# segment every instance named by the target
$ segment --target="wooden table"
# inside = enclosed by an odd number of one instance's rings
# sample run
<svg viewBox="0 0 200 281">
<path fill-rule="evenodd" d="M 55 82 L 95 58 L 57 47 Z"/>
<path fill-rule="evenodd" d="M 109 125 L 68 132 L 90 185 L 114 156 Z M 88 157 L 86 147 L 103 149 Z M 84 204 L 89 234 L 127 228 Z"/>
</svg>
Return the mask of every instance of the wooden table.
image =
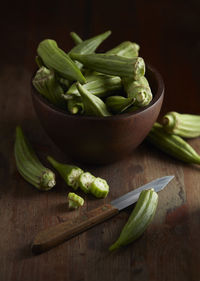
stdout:
<svg viewBox="0 0 200 281">
<path fill-rule="evenodd" d="M 119 162 L 105 166 L 81 166 L 97 175 L 107 179 L 110 185 L 110 191 L 107 202 L 153 179 L 167 175 L 175 175 L 175 179 L 159 194 L 159 205 L 153 223 L 138 241 L 115 253 L 108 253 L 108 247 L 118 236 L 128 217 L 129 210 L 87 231 L 65 243 L 39 256 L 31 255 L 30 246 L 34 236 L 39 230 L 76 216 L 81 212 L 89 210 L 101 205 L 105 200 L 95 200 L 87 196 L 85 205 L 80 211 L 68 212 L 65 197 L 70 190 L 58 176 L 57 185 L 53 190 L 45 193 L 39 192 L 21 178 L 16 169 L 13 153 L 15 126 L 20 124 L 42 160 L 46 163 L 46 155 L 50 154 L 60 160 L 67 161 L 67 156 L 58 150 L 43 131 L 33 109 L 30 94 L 30 79 L 35 68 L 34 61 L 37 44 L 43 39 L 48 37 L 56 40 L 62 48 L 69 49 L 74 45 L 69 38 L 69 32 L 75 29 L 84 39 L 108 29 L 113 31 L 112 39 L 108 39 L 102 47 L 106 50 L 125 40 L 137 41 L 141 47 L 141 55 L 158 69 L 163 76 L 166 86 L 165 99 L 161 115 L 170 110 L 200 114 L 199 52 L 200 6 L 198 1 L 126 1 L 122 3 L 105 1 L 97 3 L 90 1 L 75 1 L 70 4 L 62 0 L 58 5 L 36 1 L 22 1 L 12 5 L 12 9 L 4 5 L 1 19 L 4 26 L 1 36 L 0 101 L 1 112 L 0 132 L 0 185 L 1 212 L 0 227 L 1 242 L 0 247 L 0 281 L 61 281 L 65 280 L 78 281 L 88 280 L 95 281 L 149 280 L 154 281 L 179 280 L 200 281 L 200 168 L 196 166 L 186 165 L 160 152 L 145 142 L 127 158 Z M 188 141 L 200 153 L 200 139 Z"/>
</svg>

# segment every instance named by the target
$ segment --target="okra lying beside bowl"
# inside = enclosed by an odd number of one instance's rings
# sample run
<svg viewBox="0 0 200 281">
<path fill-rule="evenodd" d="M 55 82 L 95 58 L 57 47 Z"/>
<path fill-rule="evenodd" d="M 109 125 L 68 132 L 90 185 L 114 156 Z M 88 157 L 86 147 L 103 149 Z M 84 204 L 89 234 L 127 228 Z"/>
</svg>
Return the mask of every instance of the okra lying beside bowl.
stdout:
<svg viewBox="0 0 200 281">
<path fill-rule="evenodd" d="M 106 32 L 95 37 L 81 42 L 80 38 L 79 43 L 70 51 L 66 53 L 59 48 L 54 40 L 45 40 L 40 43 L 38 47 L 38 52 L 39 58 L 37 58 L 40 67 L 33 77 L 32 97 L 35 110 L 45 130 L 50 137 L 59 148 L 67 153 L 71 157 L 81 162 L 94 163 L 108 163 L 122 158 L 128 154 L 141 143 L 148 133 L 156 120 L 161 108 L 164 91 L 164 85 L 161 77 L 155 69 L 147 65 L 146 67 L 143 59 L 138 56 L 139 46 L 135 43 L 127 41 L 120 44 L 116 47 L 103 54 L 93 53 L 99 45 L 111 32 Z"/>
</svg>

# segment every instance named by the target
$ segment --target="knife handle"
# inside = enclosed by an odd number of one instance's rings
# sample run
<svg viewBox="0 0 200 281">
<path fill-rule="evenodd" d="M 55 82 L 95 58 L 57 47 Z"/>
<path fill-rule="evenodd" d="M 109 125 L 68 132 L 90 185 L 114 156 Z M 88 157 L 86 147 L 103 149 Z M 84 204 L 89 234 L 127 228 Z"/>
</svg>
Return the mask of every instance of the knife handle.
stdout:
<svg viewBox="0 0 200 281">
<path fill-rule="evenodd" d="M 38 254 L 46 251 L 60 244 L 78 234 L 98 224 L 115 215 L 119 212 L 117 208 L 109 204 L 106 204 L 102 206 L 92 210 L 77 217 L 69 221 L 63 222 L 42 231 L 37 234 L 33 242 L 32 247 L 32 252 Z"/>
</svg>

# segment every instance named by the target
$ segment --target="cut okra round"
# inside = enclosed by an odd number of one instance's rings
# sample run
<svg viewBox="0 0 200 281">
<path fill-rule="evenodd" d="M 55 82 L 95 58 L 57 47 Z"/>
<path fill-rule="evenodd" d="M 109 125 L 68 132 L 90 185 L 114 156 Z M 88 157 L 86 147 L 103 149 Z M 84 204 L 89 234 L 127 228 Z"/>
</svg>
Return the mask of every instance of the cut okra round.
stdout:
<svg viewBox="0 0 200 281">
<path fill-rule="evenodd" d="M 98 177 L 91 183 L 90 187 L 90 191 L 95 197 L 100 198 L 105 198 L 107 195 L 109 191 L 109 186 L 106 181 L 107 180 L 102 179 Z"/>
<path fill-rule="evenodd" d="M 90 173 L 88 172 L 84 172 L 86 173 L 82 173 L 79 178 L 79 186 L 83 192 L 87 194 L 88 193 L 90 192 L 90 187 L 92 183 L 95 179 L 95 177 Z"/>
<path fill-rule="evenodd" d="M 71 192 L 69 193 L 68 194 L 68 198 L 69 208 L 72 209 L 76 209 L 80 207 L 81 205 L 82 207 L 84 203 L 84 199 L 76 194 Z"/>
<path fill-rule="evenodd" d="M 67 176 L 67 184 L 73 188 L 75 190 L 77 190 L 79 186 L 79 178 L 80 176 L 83 172 L 83 170 L 79 168 L 73 168 Z"/>
</svg>

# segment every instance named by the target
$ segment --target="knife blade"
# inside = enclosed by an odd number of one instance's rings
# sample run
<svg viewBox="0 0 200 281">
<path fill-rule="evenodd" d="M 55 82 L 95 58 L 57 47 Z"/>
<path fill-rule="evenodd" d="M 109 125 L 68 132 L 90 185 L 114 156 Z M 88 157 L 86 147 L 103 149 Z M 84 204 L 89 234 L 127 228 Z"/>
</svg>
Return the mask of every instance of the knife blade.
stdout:
<svg viewBox="0 0 200 281">
<path fill-rule="evenodd" d="M 137 201 L 142 190 L 153 188 L 157 192 L 163 189 L 175 176 L 165 176 L 167 177 L 158 178 L 138 188 L 127 193 L 107 204 L 83 214 L 71 220 L 60 223 L 47 229 L 41 231 L 36 235 L 32 244 L 32 252 L 38 254 L 46 251 L 56 246 L 90 228 L 106 220 L 119 213 L 123 209 L 129 206 Z"/>
</svg>

